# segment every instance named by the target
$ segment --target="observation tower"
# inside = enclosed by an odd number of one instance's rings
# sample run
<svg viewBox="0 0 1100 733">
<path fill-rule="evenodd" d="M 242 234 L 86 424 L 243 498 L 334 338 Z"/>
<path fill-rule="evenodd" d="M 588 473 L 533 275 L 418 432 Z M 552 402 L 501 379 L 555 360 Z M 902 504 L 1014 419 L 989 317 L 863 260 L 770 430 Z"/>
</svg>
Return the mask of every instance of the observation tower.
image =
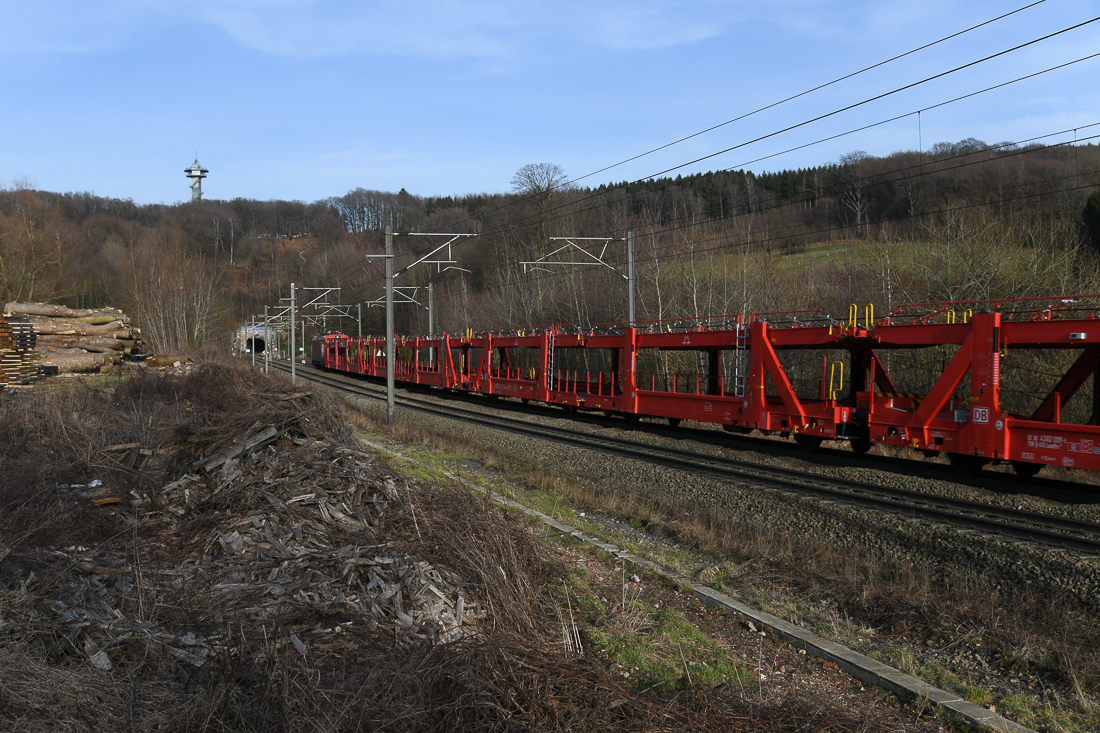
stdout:
<svg viewBox="0 0 1100 733">
<path fill-rule="evenodd" d="M 192 180 L 191 187 L 192 194 L 191 198 L 192 202 L 201 201 L 202 192 L 201 185 L 201 180 L 207 176 L 208 170 L 201 167 L 196 157 L 193 164 L 190 168 L 184 169 L 187 177 Z"/>
</svg>

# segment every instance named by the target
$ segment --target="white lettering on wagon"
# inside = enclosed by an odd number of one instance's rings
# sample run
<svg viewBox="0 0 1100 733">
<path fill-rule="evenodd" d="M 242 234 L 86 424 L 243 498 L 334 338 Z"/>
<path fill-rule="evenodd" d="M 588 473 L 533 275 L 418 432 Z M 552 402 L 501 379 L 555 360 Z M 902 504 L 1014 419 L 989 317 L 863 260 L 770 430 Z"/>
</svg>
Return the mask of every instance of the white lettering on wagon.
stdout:
<svg viewBox="0 0 1100 733">
<path fill-rule="evenodd" d="M 1063 436 L 1053 435 L 1041 435 L 1026 434 L 1026 444 L 1030 448 L 1036 448 L 1042 450 L 1062 450 L 1065 439 Z"/>
</svg>

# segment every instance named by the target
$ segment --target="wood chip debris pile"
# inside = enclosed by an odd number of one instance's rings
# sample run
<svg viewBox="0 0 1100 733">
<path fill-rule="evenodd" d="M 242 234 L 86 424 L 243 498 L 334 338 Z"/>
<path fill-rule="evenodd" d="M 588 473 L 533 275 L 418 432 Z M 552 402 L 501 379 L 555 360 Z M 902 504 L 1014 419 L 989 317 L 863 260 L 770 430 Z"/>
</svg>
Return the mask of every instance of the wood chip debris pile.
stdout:
<svg viewBox="0 0 1100 733">
<path fill-rule="evenodd" d="M 405 555 L 386 544 L 386 528 L 394 519 L 409 521 L 409 507 L 402 502 L 393 479 L 379 474 L 369 454 L 316 440 L 299 439 L 290 447 L 225 460 L 222 453 L 197 466 L 198 470 L 166 486 L 155 498 L 161 507 L 148 503 L 148 521 L 168 522 L 177 530 L 199 506 L 233 512 L 232 517 L 210 532 L 201 550 L 199 583 L 221 598 L 243 603 L 256 619 L 273 618 L 280 598 L 297 605 L 327 608 L 339 603 L 364 613 L 369 630 L 386 629 L 402 642 L 415 638 L 450 641 L 476 629 L 475 620 L 485 616 L 476 603 L 467 601 L 456 587 L 460 580 L 425 562 Z M 273 427 L 248 438 L 275 439 Z"/>
<path fill-rule="evenodd" d="M 192 463 L 183 476 L 154 491 L 133 492 L 128 506 L 99 499 L 101 487 L 72 487 L 70 495 L 117 513 L 143 541 L 111 543 L 97 547 L 48 548 L 15 555 L 0 542 L 0 658 L 10 644 L 56 643 L 60 652 L 100 670 L 110 670 L 119 651 L 135 639 L 161 646 L 176 659 L 201 668 L 213 659 L 239 656 L 244 648 L 232 635 L 269 640 L 258 653 L 251 647 L 253 660 L 284 655 L 350 654 L 365 635 L 397 648 L 430 642 L 447 643 L 476 633 L 487 612 L 463 590 L 460 579 L 388 541 L 391 530 L 413 522 L 413 510 L 393 480 L 369 453 L 296 434 L 291 420 L 283 425 L 255 425 L 227 448 Z M 183 606 L 206 609 L 209 616 L 192 631 L 168 631 L 162 623 L 163 609 Z"/>
<path fill-rule="evenodd" d="M 106 364 L 119 363 L 123 356 L 138 352 L 142 347 L 139 329 L 132 327 L 128 315 L 115 308 L 91 309 L 76 309 L 58 305 L 11 302 L 4 305 L 4 315 L 19 318 L 29 323 L 37 337 L 37 350 L 43 353 L 42 365 L 55 367 L 62 372 L 89 371 Z"/>
</svg>

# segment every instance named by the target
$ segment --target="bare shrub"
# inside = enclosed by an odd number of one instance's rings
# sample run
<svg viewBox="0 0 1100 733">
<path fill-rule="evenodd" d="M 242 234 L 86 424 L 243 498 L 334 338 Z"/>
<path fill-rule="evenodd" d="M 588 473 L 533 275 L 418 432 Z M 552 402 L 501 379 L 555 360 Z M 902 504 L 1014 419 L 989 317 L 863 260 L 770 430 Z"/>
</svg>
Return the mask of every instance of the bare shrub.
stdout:
<svg viewBox="0 0 1100 733">
<path fill-rule="evenodd" d="M 216 304 L 220 289 L 219 278 L 215 266 L 185 248 L 181 231 L 178 226 L 157 234 L 156 241 L 131 246 L 129 282 L 130 296 L 136 307 L 136 315 L 144 330 L 144 335 L 156 353 L 177 353 L 181 350 L 201 346 L 213 332 L 216 320 Z"/>
</svg>

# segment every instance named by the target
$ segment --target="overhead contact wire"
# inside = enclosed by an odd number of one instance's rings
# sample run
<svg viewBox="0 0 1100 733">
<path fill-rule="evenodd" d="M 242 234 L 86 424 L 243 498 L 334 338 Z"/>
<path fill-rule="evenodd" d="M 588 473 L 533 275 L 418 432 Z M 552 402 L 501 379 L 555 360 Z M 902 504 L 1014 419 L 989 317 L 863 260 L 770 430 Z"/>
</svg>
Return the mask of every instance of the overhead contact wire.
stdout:
<svg viewBox="0 0 1100 733">
<path fill-rule="evenodd" d="M 1044 3 L 1047 0 L 1039 0 L 983 22 L 864 68 L 747 113 L 619 162 L 605 167 L 559 185 L 559 189 L 589 177 L 638 159 L 754 115 L 781 105 L 890 63 L 965 34 Z M 518 205 L 532 197 L 528 196 L 492 209 L 487 213 L 494 213 Z M 614 185 L 611 190 L 620 187 Z"/>
<path fill-rule="evenodd" d="M 735 150 L 779 135 L 819 121 L 893 95 L 960 71 L 1041 42 L 1088 25 L 1100 20 L 1100 15 L 1093 18 L 1015 46 L 945 71 L 939 73 L 875 96 L 863 100 L 827 113 L 781 129 L 725 149 L 664 170 L 639 179 L 634 183 L 658 177 L 679 169 Z M 931 109 L 994 89 L 1044 73 L 1092 58 L 1100 54 L 1094 54 L 1083 58 L 1023 77 L 951 100 L 926 108 Z M 530 218 L 530 215 L 502 223 L 482 232 L 487 233 L 520 223 Z M 357 268 L 336 279 L 338 283 L 359 272 L 366 268 L 366 264 L 362 264 Z M 607 192 L 598 192 L 582 198 L 581 202 L 600 196 Z M 555 211 L 568 206 L 575 206 L 578 202 L 572 202 L 555 207 L 550 211 Z M 875 124 L 881 124 L 915 114 L 911 112 L 886 121 Z M 521 203 L 525 198 L 504 207 L 498 207 L 498 210 Z M 957 36 L 968 31 L 961 31 L 948 38 Z M 987 24 L 1006 16 L 1001 16 L 985 23 Z M 1031 7 L 1039 3 L 1034 3 L 1019 10 Z M 855 72 L 847 77 L 849 77 L 860 72 Z M 620 188 L 622 184 L 611 189 Z M 888 61 L 878 64 L 888 63 Z M 919 49 L 915 49 L 912 53 Z"/>
</svg>

